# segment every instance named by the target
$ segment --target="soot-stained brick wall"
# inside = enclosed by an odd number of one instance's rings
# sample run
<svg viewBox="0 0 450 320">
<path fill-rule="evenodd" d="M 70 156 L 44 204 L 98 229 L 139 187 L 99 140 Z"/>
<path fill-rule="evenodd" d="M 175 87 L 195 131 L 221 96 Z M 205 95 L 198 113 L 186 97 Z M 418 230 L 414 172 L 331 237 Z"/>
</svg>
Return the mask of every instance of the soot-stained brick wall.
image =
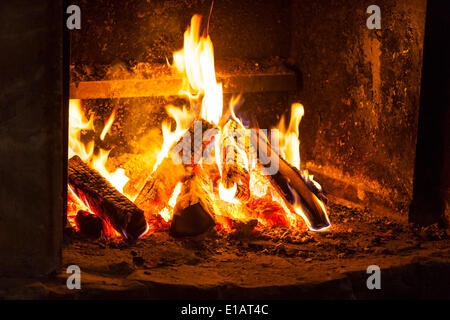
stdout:
<svg viewBox="0 0 450 320">
<path fill-rule="evenodd" d="M 418 117 L 421 67 L 426 5 L 426 0 L 402 1 L 379 1 L 375 3 L 381 8 L 381 30 L 368 30 L 365 20 L 371 15 L 366 13 L 366 8 L 374 3 L 370 1 L 357 1 L 345 2 L 333 0 L 311 2 L 293 0 L 291 13 L 292 31 L 291 61 L 299 70 L 301 87 L 295 97 L 305 105 L 305 115 L 301 124 L 301 149 L 303 164 L 310 168 L 331 194 L 339 198 L 380 208 L 391 207 L 406 212 L 411 201 Z"/>
<path fill-rule="evenodd" d="M 205 26 L 209 16 L 211 5 L 211 0 L 178 0 L 174 1 L 150 0 L 134 0 L 124 1 L 102 0 L 97 1 L 79 0 L 72 3 L 80 6 L 82 14 L 82 29 L 72 33 L 71 53 L 73 62 L 89 64 L 91 63 L 110 64 L 117 62 L 125 63 L 132 61 L 165 63 L 167 58 L 171 57 L 173 52 L 182 48 L 184 32 L 193 14 L 202 14 Z M 225 0 L 214 2 L 209 28 L 209 33 L 214 44 L 216 58 L 230 57 L 255 58 L 287 55 L 290 44 L 289 19 L 289 0 L 275 1 L 271 0 L 257 1 L 241 1 Z"/>
</svg>

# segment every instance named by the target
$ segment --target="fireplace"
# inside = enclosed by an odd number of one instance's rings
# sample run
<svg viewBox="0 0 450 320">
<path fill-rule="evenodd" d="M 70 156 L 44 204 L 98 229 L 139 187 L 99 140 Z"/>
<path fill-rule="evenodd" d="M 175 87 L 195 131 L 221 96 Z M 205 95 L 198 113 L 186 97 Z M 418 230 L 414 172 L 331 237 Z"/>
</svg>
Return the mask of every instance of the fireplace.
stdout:
<svg viewBox="0 0 450 320">
<path fill-rule="evenodd" d="M 439 38 L 447 23 L 444 17 L 449 8 L 433 1 L 380 2 L 381 28 L 369 28 L 369 3 L 286 1 L 261 1 L 254 3 L 235 1 L 78 1 L 81 12 L 81 29 L 67 30 L 64 2 L 28 5 L 26 9 L 20 1 L 1 6 L 18 25 L 1 29 L 2 36 L 13 39 L 2 54 L 4 62 L 9 55 L 12 63 L 5 65 L 2 114 L 1 175 L 4 182 L 0 195 L 1 297 L 25 299 L 72 298 L 224 299 L 377 298 L 448 298 L 449 243 L 448 197 L 449 193 L 448 146 L 448 46 Z M 368 287 L 368 270 L 374 266 L 382 270 L 382 289 Z M 70 287 L 68 278 L 73 267 L 81 271 L 82 288 Z M 40 28 L 28 34 L 22 21 L 38 21 Z"/>
</svg>

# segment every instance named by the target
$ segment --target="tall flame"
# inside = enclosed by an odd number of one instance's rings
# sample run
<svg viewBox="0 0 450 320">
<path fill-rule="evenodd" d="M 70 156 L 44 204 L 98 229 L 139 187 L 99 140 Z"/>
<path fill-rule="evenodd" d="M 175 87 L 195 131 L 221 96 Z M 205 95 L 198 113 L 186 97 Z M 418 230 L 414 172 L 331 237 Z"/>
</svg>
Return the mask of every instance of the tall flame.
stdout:
<svg viewBox="0 0 450 320">
<path fill-rule="evenodd" d="M 153 172 L 155 171 L 164 158 L 168 157 L 171 147 L 182 137 L 198 114 L 202 118 L 214 124 L 218 125 L 223 111 L 223 95 L 222 84 L 216 82 L 213 45 L 209 35 L 200 35 L 201 19 L 201 15 L 194 15 L 191 20 L 191 24 L 184 34 L 184 48 L 173 54 L 173 65 L 177 71 L 183 75 L 184 83 L 180 93 L 189 97 L 192 110 L 180 109 L 173 106 L 166 107 L 167 112 L 176 121 L 176 126 L 173 132 L 169 122 L 164 122 L 162 126 L 163 140 L 163 145 L 157 157 L 156 163 L 153 168 Z M 220 167 L 220 160 L 216 152 L 216 161 Z M 215 141 L 217 147 L 218 140 Z"/>
<path fill-rule="evenodd" d="M 165 120 L 162 125 L 163 140 L 163 144 L 155 162 L 152 172 L 154 172 L 162 161 L 169 156 L 170 151 L 173 145 L 185 134 L 194 118 L 192 114 L 184 107 L 181 109 L 175 107 L 169 104 L 166 108 L 167 113 L 175 120 L 176 125 L 174 131 L 171 130 L 171 124 Z"/>
<path fill-rule="evenodd" d="M 113 123 L 115 119 L 115 117 L 116 109 L 114 109 L 112 113 L 106 123 L 104 127 L 100 136 L 100 139 L 103 141 L 106 135 L 109 131 L 110 130 Z"/>
<path fill-rule="evenodd" d="M 69 158 L 73 157 L 74 155 L 78 155 L 81 159 L 85 161 L 89 160 L 92 156 L 94 151 L 94 142 L 92 141 L 87 144 L 81 143 L 81 130 L 93 130 L 93 119 L 92 115 L 88 121 L 85 117 L 81 109 L 81 101 L 77 99 L 70 99 L 69 104 Z"/>
<path fill-rule="evenodd" d="M 86 143 L 82 142 L 81 137 L 81 133 L 84 129 L 85 131 L 94 130 L 92 115 L 88 121 L 81 108 L 81 101 L 76 99 L 69 99 L 69 147 L 68 154 L 69 158 L 77 155 L 85 162 L 95 169 L 119 191 L 124 194 L 123 189 L 129 179 L 125 174 L 125 169 L 117 168 L 114 172 L 110 172 L 106 167 L 109 154 L 111 150 L 106 150 L 99 148 L 98 152 L 94 154 L 95 145 L 93 140 Z M 72 205 L 72 211 L 68 213 L 68 220 L 75 227 L 74 219 L 78 210 L 85 210 L 95 214 L 89 206 L 87 201 L 78 197 L 72 189 L 68 187 L 69 198 Z M 108 221 L 103 221 L 103 230 L 105 235 L 113 237 L 120 236 L 120 233 L 115 230 Z M 115 118 L 115 109 L 105 124 L 99 139 L 103 140 L 106 135 L 110 130 Z"/>
<path fill-rule="evenodd" d="M 120 168 L 113 172 L 109 172 L 106 168 L 106 163 L 109 156 L 110 150 L 99 149 L 99 154 L 93 157 L 92 162 L 92 167 L 95 169 L 115 187 L 119 191 L 123 194 L 123 188 L 129 179 L 125 174 L 125 170 Z"/>
<path fill-rule="evenodd" d="M 304 108 L 302 104 L 298 103 L 293 103 L 291 107 L 291 116 L 289 124 L 287 128 L 285 126 L 285 119 L 283 115 L 278 126 L 280 133 L 279 143 L 280 153 L 283 158 L 298 169 L 300 170 L 300 151 L 299 144 L 300 146 L 299 133 L 299 125 L 302 118 L 304 114 Z"/>
<path fill-rule="evenodd" d="M 191 24 L 184 34 L 184 48 L 173 55 L 174 61 L 174 65 L 179 72 L 184 74 L 188 81 L 181 93 L 187 94 L 192 99 L 199 99 L 202 95 L 201 106 L 201 117 L 206 120 L 217 125 L 223 112 L 222 84 L 216 81 L 213 46 L 209 35 L 200 35 L 201 15 L 194 15 L 191 20 Z"/>
<path fill-rule="evenodd" d="M 110 150 L 105 150 L 100 148 L 98 153 L 94 155 L 94 141 L 90 141 L 86 144 L 81 141 L 81 130 L 94 130 L 93 121 L 93 116 L 90 117 L 89 121 L 87 121 L 81 108 L 81 101 L 77 99 L 69 99 L 69 158 L 77 155 L 84 161 L 88 163 L 113 185 L 116 189 L 123 193 L 123 188 L 129 179 L 125 174 L 125 170 L 120 168 L 113 172 L 106 169 L 106 165 Z M 106 135 L 110 130 L 115 118 L 115 109 L 104 126 L 100 137 L 102 141 Z"/>
<path fill-rule="evenodd" d="M 280 133 L 279 144 L 281 156 L 292 165 L 298 169 L 306 182 L 313 184 L 318 190 L 322 190 L 320 185 L 313 179 L 313 175 L 309 175 L 307 170 L 301 170 L 300 163 L 300 152 L 299 125 L 304 113 L 303 105 L 299 103 L 293 103 L 291 107 L 291 116 L 289 124 L 287 128 L 285 126 L 285 120 L 283 115 L 278 126 Z M 313 200 L 323 212 L 328 223 L 328 226 L 318 230 L 313 227 L 304 213 L 300 198 L 295 190 L 291 190 L 294 200 L 293 206 L 296 213 L 303 218 L 309 229 L 313 231 L 322 231 L 327 229 L 331 226 L 326 208 L 323 202 L 313 193 L 312 194 Z"/>
</svg>

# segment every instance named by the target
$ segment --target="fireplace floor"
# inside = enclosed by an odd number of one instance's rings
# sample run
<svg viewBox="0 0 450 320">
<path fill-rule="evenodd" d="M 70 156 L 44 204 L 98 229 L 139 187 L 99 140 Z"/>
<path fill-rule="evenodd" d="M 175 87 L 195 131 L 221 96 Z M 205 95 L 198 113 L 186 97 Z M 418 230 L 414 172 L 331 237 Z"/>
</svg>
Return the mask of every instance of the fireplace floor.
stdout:
<svg viewBox="0 0 450 320">
<path fill-rule="evenodd" d="M 269 299 L 334 298 L 341 299 L 364 298 L 417 298 L 450 297 L 450 276 L 447 271 L 450 264 L 450 232 L 434 226 L 414 230 L 407 223 L 373 215 L 367 210 L 352 209 L 332 203 L 330 215 L 333 226 L 331 230 L 317 233 L 306 231 L 295 233 L 279 227 L 250 234 L 243 227 L 241 232 L 228 235 L 212 232 L 199 238 L 179 240 L 170 238 L 166 232 L 155 233 L 133 244 L 102 240 L 90 241 L 73 237 L 63 252 L 63 271 L 46 279 L 13 280 L 0 281 L 0 298 L 24 298 L 77 299 L 92 298 L 207 299 L 232 299 L 265 298 Z M 65 284 L 68 276 L 65 272 L 66 267 L 74 264 L 81 268 L 82 290 L 68 290 Z M 368 265 L 377 265 L 381 268 L 382 290 L 368 290 L 366 284 Z"/>
</svg>

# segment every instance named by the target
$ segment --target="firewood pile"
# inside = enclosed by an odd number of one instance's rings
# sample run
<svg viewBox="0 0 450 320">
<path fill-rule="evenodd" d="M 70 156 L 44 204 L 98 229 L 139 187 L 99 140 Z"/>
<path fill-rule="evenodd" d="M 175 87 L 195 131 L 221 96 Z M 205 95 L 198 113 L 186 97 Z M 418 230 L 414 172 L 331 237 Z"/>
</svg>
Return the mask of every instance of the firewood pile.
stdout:
<svg viewBox="0 0 450 320">
<path fill-rule="evenodd" d="M 217 224 L 218 217 L 222 225 L 224 219 L 220 215 L 220 207 L 216 205 L 214 193 L 221 177 L 210 175 L 213 166 L 207 165 L 175 163 L 170 157 L 166 157 L 149 177 L 133 202 L 118 191 L 94 169 L 90 167 L 77 156 L 69 159 L 68 184 L 75 194 L 87 204 L 93 215 L 81 209 L 76 216 L 77 230 L 87 236 L 97 238 L 105 233 L 101 229 L 111 227 L 126 240 L 135 241 L 150 228 L 157 229 L 166 228 L 173 237 L 197 236 L 206 232 L 215 226 L 221 228 Z M 305 179 L 298 169 L 292 166 L 273 150 L 265 136 L 257 135 L 250 147 L 256 148 L 264 142 L 266 149 L 278 158 L 279 170 L 275 175 L 268 175 L 267 179 L 279 195 L 287 209 L 295 213 L 294 205 L 300 203 L 304 213 L 312 228 L 320 229 L 329 225 L 328 217 L 319 203 L 326 203 L 326 198 L 321 190 Z M 236 185 L 235 199 L 244 204 L 249 211 L 261 212 L 266 216 L 283 221 L 284 217 L 282 205 L 253 197 L 250 190 L 250 174 L 242 164 L 243 159 L 232 162 L 225 162 L 222 180 L 226 188 Z M 257 217 L 241 221 L 228 217 L 224 220 L 229 224 L 231 234 L 241 236 L 252 232 L 258 225 Z M 165 209 L 178 183 L 182 185 L 180 193 L 172 205 L 172 215 L 169 221 L 163 221 L 158 213 Z M 202 145 L 201 152 L 208 146 L 209 140 Z M 206 128 L 213 126 L 203 121 Z M 239 158 L 237 151 L 234 157 Z M 186 134 L 192 134 L 190 129 Z"/>
</svg>

